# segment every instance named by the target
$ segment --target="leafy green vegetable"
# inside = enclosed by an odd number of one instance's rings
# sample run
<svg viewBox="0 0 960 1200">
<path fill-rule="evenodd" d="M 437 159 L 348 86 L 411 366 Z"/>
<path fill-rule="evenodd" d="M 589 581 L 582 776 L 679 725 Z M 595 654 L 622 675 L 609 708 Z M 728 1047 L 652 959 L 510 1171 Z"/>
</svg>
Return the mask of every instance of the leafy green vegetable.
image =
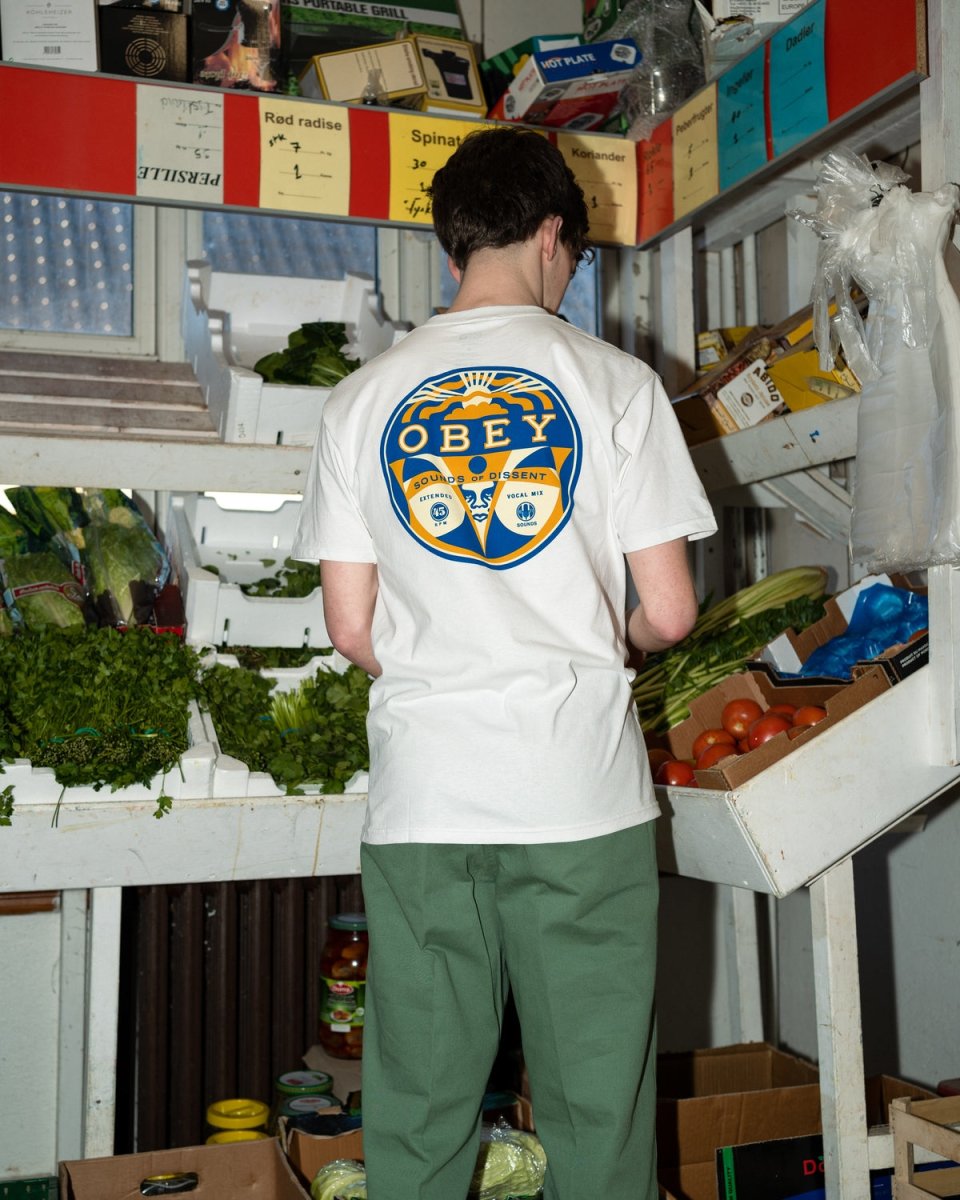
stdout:
<svg viewBox="0 0 960 1200">
<path fill-rule="evenodd" d="M 305 785 L 321 785 L 327 794 L 343 793 L 345 783 L 358 771 L 369 767 L 366 725 L 370 679 L 360 668 L 350 667 L 343 675 L 321 669 L 295 693 L 271 696 L 272 682 L 251 671 L 218 665 L 201 673 L 202 701 L 212 715 L 221 750 L 247 764 L 252 770 L 266 772 L 289 794 L 296 794 Z"/>
<path fill-rule="evenodd" d="M 357 368 L 360 363 L 345 356 L 342 349 L 346 342 L 346 328 L 342 322 L 307 322 L 289 335 L 287 348 L 262 357 L 253 367 L 267 382 L 306 385 L 330 388 Z"/>
<path fill-rule="evenodd" d="M 110 521 L 97 521 L 87 527 L 83 561 L 88 573 L 88 585 L 102 620 L 109 624 L 144 624 L 149 622 L 152 603 L 165 570 L 165 559 L 150 532 L 136 524 L 130 526 Z"/>
<path fill-rule="evenodd" d="M 10 591 L 12 600 L 28 629 L 39 629 L 50 626 L 66 628 L 83 626 L 85 622 L 84 609 L 85 598 L 83 590 L 57 555 L 51 551 L 44 551 L 5 558 L 0 566 L 6 588 Z"/>
<path fill-rule="evenodd" d="M 33 538 L 35 547 L 61 539 L 77 548 L 83 546 L 83 532 L 81 526 L 86 523 L 77 489 L 61 487 L 22 486 L 7 488 L 6 495 L 20 521 Z"/>
<path fill-rule="evenodd" d="M 241 667 L 254 671 L 269 668 L 300 667 L 306 665 L 313 657 L 333 655 L 333 648 L 291 647 L 264 647 L 230 646 L 228 651 L 236 657 Z"/>
<path fill-rule="evenodd" d="M 36 766 L 52 766 L 61 785 L 87 784 L 115 789 L 137 783 L 149 783 L 158 772 L 171 769 L 187 747 L 188 704 L 195 695 L 199 661 L 195 652 L 172 635 L 158 635 L 148 630 L 132 629 L 124 634 L 108 628 L 87 628 L 74 631 L 47 630 L 0 641 L 0 675 L 7 684 L 0 699 L 0 758 L 25 757 Z"/>
<path fill-rule="evenodd" d="M 281 598 L 296 598 L 308 596 L 321 584 L 319 564 L 300 561 L 287 557 L 275 573 L 251 584 L 241 584 L 241 591 L 245 594 L 253 596 Z"/>
<path fill-rule="evenodd" d="M 0 507 L 0 558 L 27 552 L 29 548 L 27 530 L 19 520 L 5 508 Z"/>
<path fill-rule="evenodd" d="M 13 621 L 8 609 L 0 603 L 0 637 L 5 637 L 12 636 L 14 629 Z"/>
<path fill-rule="evenodd" d="M 12 823 L 12 816 L 14 803 L 13 790 L 12 786 L 7 786 L 0 791 L 0 827 L 5 826 L 10 826 Z"/>
</svg>

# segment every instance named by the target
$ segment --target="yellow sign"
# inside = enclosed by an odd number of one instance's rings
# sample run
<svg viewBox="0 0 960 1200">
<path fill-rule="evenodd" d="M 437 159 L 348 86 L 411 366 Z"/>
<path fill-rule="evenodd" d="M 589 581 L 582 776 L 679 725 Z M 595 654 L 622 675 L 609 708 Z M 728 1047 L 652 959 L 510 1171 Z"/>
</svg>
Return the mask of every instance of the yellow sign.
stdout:
<svg viewBox="0 0 960 1200">
<path fill-rule="evenodd" d="M 427 191 L 437 170 L 444 165 L 467 135 L 484 126 L 478 120 L 461 120 L 437 118 L 424 114 L 389 112 L 390 186 L 388 220 L 432 224 L 432 204 Z"/>
<path fill-rule="evenodd" d="M 260 97 L 259 102 L 260 130 L 260 207 L 333 216 L 349 216 L 350 172 L 348 113 L 341 107 L 273 97 Z"/>
<path fill-rule="evenodd" d="M 715 197 L 719 191 L 716 83 L 709 88 L 699 92 L 689 101 L 675 112 L 672 119 L 673 133 L 674 217 L 678 219 Z"/>
<path fill-rule="evenodd" d="M 637 239 L 637 165 L 635 144 L 623 139 L 559 133 L 556 142 L 566 162 L 583 190 L 588 209 L 591 239 L 599 243 L 635 246 Z"/>
</svg>

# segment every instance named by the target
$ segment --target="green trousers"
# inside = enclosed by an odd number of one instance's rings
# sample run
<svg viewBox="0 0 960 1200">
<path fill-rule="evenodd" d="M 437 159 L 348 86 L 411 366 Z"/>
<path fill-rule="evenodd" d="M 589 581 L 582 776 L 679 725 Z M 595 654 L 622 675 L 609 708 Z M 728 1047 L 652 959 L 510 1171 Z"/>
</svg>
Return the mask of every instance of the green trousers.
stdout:
<svg viewBox="0 0 960 1200">
<path fill-rule="evenodd" d="M 480 1102 L 498 1048 L 505 1000 L 511 986 L 519 1018 L 537 1131 L 549 1159 L 544 1200 L 656 1200 L 654 995 L 658 885 L 653 823 L 585 841 L 532 845 L 399 844 L 362 847 L 362 881 L 370 934 L 363 1063 L 364 1149 L 370 1200 L 465 1200 L 478 1151 Z"/>
</svg>

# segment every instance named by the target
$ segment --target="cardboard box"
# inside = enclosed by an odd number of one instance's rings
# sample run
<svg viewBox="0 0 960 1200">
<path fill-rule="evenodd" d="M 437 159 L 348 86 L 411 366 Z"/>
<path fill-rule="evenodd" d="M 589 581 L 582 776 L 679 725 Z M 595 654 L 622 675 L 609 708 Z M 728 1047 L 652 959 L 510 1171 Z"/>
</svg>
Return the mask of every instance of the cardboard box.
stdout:
<svg viewBox="0 0 960 1200">
<path fill-rule="evenodd" d="M 773 682 L 781 682 L 784 674 L 797 672 L 815 650 L 846 632 L 860 593 L 877 583 L 923 593 L 924 589 L 914 587 L 905 576 L 880 573 L 865 577 L 849 588 L 825 601 L 825 616 L 798 634 L 790 629 L 763 648 L 758 663 L 749 665 L 754 669 L 766 669 Z M 925 634 L 903 645 L 892 646 L 875 660 L 857 662 L 852 669 L 855 677 L 878 665 L 886 672 L 891 683 L 896 683 L 926 664 L 929 659 L 929 636 Z M 826 679 L 815 680 L 811 677 L 808 682 L 831 682 Z"/>
<path fill-rule="evenodd" d="M 490 112 L 490 118 L 578 130 L 596 129 L 606 121 L 616 103 L 621 89 L 640 60 L 640 52 L 632 40 L 624 39 L 548 52 L 533 52 Z"/>
<path fill-rule="evenodd" d="M 422 99 L 422 108 L 426 111 L 456 111 L 484 117 L 487 109 L 476 58 L 472 46 L 465 41 L 418 34 L 412 38 L 417 51 L 426 91 Z"/>
<path fill-rule="evenodd" d="M 805 744 L 877 696 L 888 690 L 891 684 L 887 674 L 881 667 L 873 665 L 852 682 L 816 683 L 805 681 L 779 685 L 762 673 L 748 670 L 730 676 L 709 691 L 693 700 L 690 705 L 691 716 L 668 731 L 664 739 L 670 751 L 677 759 L 691 759 L 693 743 L 702 731 L 720 727 L 722 710 L 729 700 L 746 697 L 757 701 L 764 710 L 774 703 L 809 704 L 825 707 L 827 717 L 791 739 L 786 732 L 778 734 L 754 750 L 722 760 L 712 768 L 695 772 L 699 787 L 725 791 L 738 787 L 798 747 Z"/>
<path fill-rule="evenodd" d="M 190 78 L 190 65 L 188 51 L 188 18 L 185 14 L 155 9 L 133 9 L 117 5 L 100 6 L 98 19 L 100 42 L 100 68 L 104 73 L 183 82 Z"/>
<path fill-rule="evenodd" d="M 625 8 L 628 0 L 583 0 L 583 26 L 584 40 L 590 42 L 602 38 L 613 26 Z"/>
<path fill-rule="evenodd" d="M 59 1171 L 61 1200 L 127 1200 L 140 1195 L 140 1184 L 149 1175 L 196 1172 L 198 1185 L 188 1193 L 197 1200 L 233 1200 L 240 1195 L 249 1200 L 307 1200 L 307 1195 L 286 1159 L 276 1138 L 226 1145 L 191 1147 L 112 1157 L 62 1162 Z"/>
<path fill-rule="evenodd" d="M 190 77 L 194 83 L 224 88 L 270 92 L 278 90 L 281 76 L 281 39 L 280 0 L 261 0 L 255 5 L 239 0 L 192 0 L 190 22 L 191 66 Z"/>
<path fill-rule="evenodd" d="M 795 1196 L 815 1193 L 824 1194 L 823 1136 L 818 1133 L 796 1138 L 777 1138 L 762 1142 L 728 1146 L 718 1149 L 716 1157 L 718 1193 L 720 1200 L 733 1200 L 747 1195 L 753 1200 L 788 1200 Z M 867 1124 L 874 1129 L 888 1125 L 890 1104 L 895 1098 L 924 1099 L 934 1096 L 930 1091 L 883 1074 L 866 1080 Z M 892 1194 L 892 1170 L 871 1170 L 871 1200 L 889 1200 Z"/>
<path fill-rule="evenodd" d="M 835 367 L 826 371 L 819 366 L 819 351 L 814 348 L 787 353 L 767 366 L 768 376 L 786 408 L 792 412 L 815 406 L 833 399 L 844 398 L 860 392 L 861 387 L 859 379 L 843 360 L 838 351 L 835 355 Z"/>
<path fill-rule="evenodd" d="M 299 79 L 300 93 L 308 97 L 324 99 L 342 103 L 358 103 L 371 91 L 376 103 L 401 103 L 410 107 L 419 107 L 427 89 L 416 46 L 411 36 L 382 44 L 315 55 Z"/>
<path fill-rule="evenodd" d="M 2 57 L 4 61 L 81 71 L 98 71 L 98 66 L 96 0 L 59 0 L 55 6 L 41 0 L 0 0 L 0 31 L 2 35 Z"/>
<path fill-rule="evenodd" d="M 346 3 L 341 0 L 280 0 L 284 67 L 285 75 L 298 80 L 314 56 L 341 50 L 355 49 L 391 41 L 399 37 L 420 33 L 443 37 L 463 38 L 463 30 L 456 0 L 401 0 L 387 4 Z"/>
<path fill-rule="evenodd" d="M 757 1141 L 815 1133 L 820 1130 L 820 1098 L 817 1066 L 765 1043 L 753 1043 L 673 1054 L 660 1054 L 657 1065 L 658 1089 L 657 1116 L 658 1176 L 661 1186 L 679 1200 L 716 1200 L 716 1152 L 719 1147 L 743 1141 Z"/>
<path fill-rule="evenodd" d="M 493 106 L 501 97 L 532 53 L 539 52 L 544 54 L 581 45 L 583 41 L 578 33 L 565 35 L 539 36 L 528 38 L 482 61 L 479 65 L 484 90 L 489 106 Z"/>
</svg>

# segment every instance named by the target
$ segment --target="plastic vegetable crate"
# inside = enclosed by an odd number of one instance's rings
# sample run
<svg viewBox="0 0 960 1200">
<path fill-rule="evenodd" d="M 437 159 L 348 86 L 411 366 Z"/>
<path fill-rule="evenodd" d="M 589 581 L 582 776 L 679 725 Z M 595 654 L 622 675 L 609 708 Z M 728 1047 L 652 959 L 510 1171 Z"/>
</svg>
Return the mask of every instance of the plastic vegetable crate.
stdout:
<svg viewBox="0 0 960 1200">
<path fill-rule="evenodd" d="M 13 821 L 17 821 L 16 810 L 25 805 L 50 805 L 129 803 L 148 801 L 159 801 L 162 796 L 175 800 L 205 799 L 222 792 L 222 783 L 218 791 L 215 784 L 217 750 L 213 738 L 212 728 L 195 703 L 190 702 L 187 734 L 189 746 L 172 769 L 154 776 L 149 784 L 135 784 L 112 791 L 108 785 L 97 789 L 92 785 L 63 786 L 57 782 L 54 769 L 50 767 L 34 767 L 29 759 L 16 759 L 4 763 L 0 781 L 0 788 L 12 787 L 15 807 Z"/>
<path fill-rule="evenodd" d="M 321 588 L 302 598 L 247 596 L 240 588 L 267 576 L 288 556 L 293 542 L 301 501 L 288 500 L 272 511 L 231 510 L 221 507 L 214 498 L 194 494 L 172 496 L 166 529 L 169 550 L 183 596 L 186 615 L 186 641 L 191 644 L 222 647 L 232 645 L 292 647 L 305 646 L 326 647 L 330 645 L 323 617 Z"/>
<path fill-rule="evenodd" d="M 891 1101 L 890 1112 L 894 1146 L 894 1200 L 925 1200 L 932 1196 L 946 1197 L 960 1195 L 960 1165 L 915 1174 L 915 1147 L 919 1147 L 951 1163 L 960 1163 L 960 1112 L 960 1096 L 947 1096 L 927 1100 L 895 1099 Z"/>
<path fill-rule="evenodd" d="M 191 362 L 223 441 L 295 445 L 312 445 L 329 388 L 266 383 L 252 368 L 263 355 L 286 348 L 288 335 L 305 323 L 315 321 L 343 322 L 346 328 L 345 356 L 365 362 L 389 347 L 402 331 L 383 317 L 373 282 L 367 276 L 348 274 L 341 280 L 274 277 L 214 271 L 206 261 L 188 262 L 182 313 L 186 358 Z"/>
</svg>

